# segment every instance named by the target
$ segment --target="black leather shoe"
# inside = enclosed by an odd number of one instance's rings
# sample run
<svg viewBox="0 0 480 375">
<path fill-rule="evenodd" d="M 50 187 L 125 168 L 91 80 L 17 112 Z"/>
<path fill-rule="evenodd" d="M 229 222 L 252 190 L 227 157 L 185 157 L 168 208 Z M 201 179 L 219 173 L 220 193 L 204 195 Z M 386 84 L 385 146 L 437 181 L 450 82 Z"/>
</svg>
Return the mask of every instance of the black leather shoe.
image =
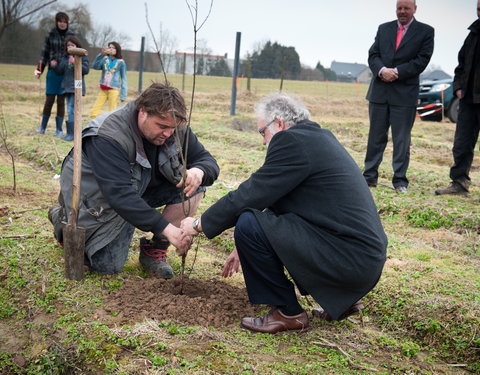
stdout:
<svg viewBox="0 0 480 375">
<path fill-rule="evenodd" d="M 293 316 L 284 315 L 278 307 L 273 307 L 267 315 L 253 318 L 249 317 L 243 318 L 241 321 L 241 327 L 242 327 L 255 332 L 272 333 L 272 334 L 287 330 L 302 331 L 307 329 L 309 325 L 309 320 L 306 312 Z"/>
<path fill-rule="evenodd" d="M 364 309 L 364 306 L 360 299 L 359 301 L 354 304 L 350 307 L 342 314 L 340 316 L 337 320 L 342 320 L 355 313 L 359 312 Z M 321 308 L 315 308 L 312 310 L 312 314 L 315 318 L 326 321 L 331 321 L 333 320 L 331 316 L 324 310 Z"/>
</svg>

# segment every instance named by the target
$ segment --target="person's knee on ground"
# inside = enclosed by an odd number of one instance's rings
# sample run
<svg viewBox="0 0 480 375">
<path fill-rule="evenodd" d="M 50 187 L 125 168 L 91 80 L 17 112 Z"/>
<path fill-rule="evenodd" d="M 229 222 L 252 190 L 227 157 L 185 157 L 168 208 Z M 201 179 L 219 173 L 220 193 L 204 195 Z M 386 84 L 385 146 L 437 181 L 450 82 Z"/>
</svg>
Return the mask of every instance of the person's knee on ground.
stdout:
<svg viewBox="0 0 480 375">
<path fill-rule="evenodd" d="M 117 274 L 122 271 L 124 265 L 117 262 L 114 262 L 108 251 L 100 250 L 92 256 L 90 262 L 86 256 L 86 264 L 90 271 L 99 273 L 100 274 Z"/>
</svg>

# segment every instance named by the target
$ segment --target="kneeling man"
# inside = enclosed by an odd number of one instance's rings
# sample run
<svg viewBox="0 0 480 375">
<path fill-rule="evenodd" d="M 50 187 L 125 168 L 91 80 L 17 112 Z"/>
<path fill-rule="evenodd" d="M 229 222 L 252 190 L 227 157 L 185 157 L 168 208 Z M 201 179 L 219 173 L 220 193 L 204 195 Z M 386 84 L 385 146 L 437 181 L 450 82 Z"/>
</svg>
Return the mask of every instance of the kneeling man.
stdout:
<svg viewBox="0 0 480 375">
<path fill-rule="evenodd" d="M 182 219 L 195 214 L 206 186 L 211 185 L 219 175 L 219 168 L 216 161 L 186 124 L 186 109 L 184 99 L 177 89 L 168 85 L 154 83 L 135 100 L 114 111 L 104 114 L 91 121 L 83 133 L 83 150 L 80 193 L 79 226 L 86 228 L 85 262 L 91 270 L 105 274 L 119 273 L 126 262 L 135 227 L 143 231 L 153 233 L 153 239 L 140 238 L 140 263 L 145 270 L 155 276 L 167 279 L 173 277 L 173 270 L 166 261 L 167 248 L 171 244 L 184 251 L 190 246 L 191 240 L 183 235 L 179 227 Z M 50 208 L 49 218 L 53 225 L 56 239 L 62 244 L 62 223 L 69 215 L 72 192 L 73 158 L 71 151 L 63 161 L 60 183 L 59 206 Z M 163 213 L 155 209 L 163 206 Z"/>
</svg>

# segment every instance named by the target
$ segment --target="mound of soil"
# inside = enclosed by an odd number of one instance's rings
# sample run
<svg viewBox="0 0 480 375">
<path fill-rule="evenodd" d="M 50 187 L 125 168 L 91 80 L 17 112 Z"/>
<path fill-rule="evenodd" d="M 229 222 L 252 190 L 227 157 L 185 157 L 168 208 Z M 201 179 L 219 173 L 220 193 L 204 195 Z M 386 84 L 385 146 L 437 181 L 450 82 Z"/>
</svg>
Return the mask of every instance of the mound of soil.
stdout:
<svg viewBox="0 0 480 375">
<path fill-rule="evenodd" d="M 169 280 L 152 278 L 128 281 L 120 288 L 108 294 L 105 300 L 105 311 L 110 312 L 116 312 L 121 320 L 140 322 L 147 318 L 161 320 L 173 321 L 187 325 L 213 326 L 218 328 L 225 326 L 238 325 L 241 318 L 247 316 L 256 316 L 262 310 L 262 306 L 255 306 L 249 303 L 245 288 L 238 288 L 219 280 L 204 280 L 184 278 L 183 289 L 180 276 Z"/>
</svg>

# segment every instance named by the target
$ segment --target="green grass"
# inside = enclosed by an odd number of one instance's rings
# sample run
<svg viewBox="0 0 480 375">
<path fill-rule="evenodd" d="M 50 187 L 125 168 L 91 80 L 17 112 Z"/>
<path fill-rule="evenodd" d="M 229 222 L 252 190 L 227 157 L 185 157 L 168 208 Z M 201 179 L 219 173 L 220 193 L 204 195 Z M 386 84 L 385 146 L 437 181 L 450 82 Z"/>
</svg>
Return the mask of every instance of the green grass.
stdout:
<svg viewBox="0 0 480 375">
<path fill-rule="evenodd" d="M 82 282 L 66 281 L 61 251 L 52 237 L 45 209 L 57 199 L 58 181 L 53 178 L 60 171 L 61 161 L 72 145 L 52 136 L 53 126 L 49 125 L 46 136 L 36 135 L 43 97 L 44 82 L 33 79 L 33 66 L 0 65 L 0 102 L 8 129 L 8 144 L 15 151 L 17 166 L 17 195 L 12 194 L 12 171 L 9 156 L 0 148 L 0 371 L 4 374 L 169 374 L 370 374 L 373 367 L 380 374 L 440 374 L 480 372 L 480 271 L 480 188 L 480 162 L 476 155 L 471 173 L 473 183 L 470 197 L 439 197 L 432 194 L 436 188 L 447 184 L 454 128 L 450 122 L 432 123 L 417 121 L 412 132 L 412 152 L 409 176 L 411 183 L 407 197 L 396 195 L 391 186 L 391 143 L 387 148 L 380 172 L 380 186 L 372 191 L 389 239 L 388 258 L 380 283 L 364 300 L 366 307 L 363 317 L 335 323 L 313 322 L 309 332 L 274 335 L 252 334 L 236 328 L 217 329 L 186 326 L 176 322 L 144 321 L 120 325 L 116 323 L 118 312 L 104 315 L 102 294 L 117 290 L 126 282 L 146 276 L 138 265 L 135 252 L 131 255 L 123 272 L 114 276 L 87 275 Z M 252 93 L 245 92 L 246 80 L 240 80 L 236 117 L 229 116 L 231 80 L 227 78 L 198 77 L 197 90 L 191 126 L 204 144 L 218 160 L 221 170 L 220 178 L 208 191 L 200 207 L 201 212 L 244 180 L 262 164 L 266 152 L 253 125 L 253 105 L 262 95 L 278 88 L 280 82 L 272 80 L 252 80 Z M 334 133 L 361 167 L 368 133 L 367 103 L 364 99 L 366 85 L 336 83 L 326 83 L 285 81 L 284 88 L 301 96 L 311 110 L 313 119 Z M 201 240 L 193 277 L 208 279 L 219 273 L 220 266 L 234 245 L 230 230 L 211 241 Z M 96 96 L 98 71 L 87 76 L 84 122 Z M 130 100 L 136 96 L 138 73 L 128 72 Z M 144 86 L 152 80 L 162 80 L 161 74 L 148 73 L 144 75 Z M 172 266 L 178 273 L 181 258 L 171 255 Z M 242 287 L 242 277 L 237 275 L 227 282 Z M 181 85 L 181 76 L 170 76 L 174 84 Z M 191 77 L 187 77 L 186 96 L 191 88 Z M 448 364 L 466 365 L 454 368 Z"/>
</svg>

